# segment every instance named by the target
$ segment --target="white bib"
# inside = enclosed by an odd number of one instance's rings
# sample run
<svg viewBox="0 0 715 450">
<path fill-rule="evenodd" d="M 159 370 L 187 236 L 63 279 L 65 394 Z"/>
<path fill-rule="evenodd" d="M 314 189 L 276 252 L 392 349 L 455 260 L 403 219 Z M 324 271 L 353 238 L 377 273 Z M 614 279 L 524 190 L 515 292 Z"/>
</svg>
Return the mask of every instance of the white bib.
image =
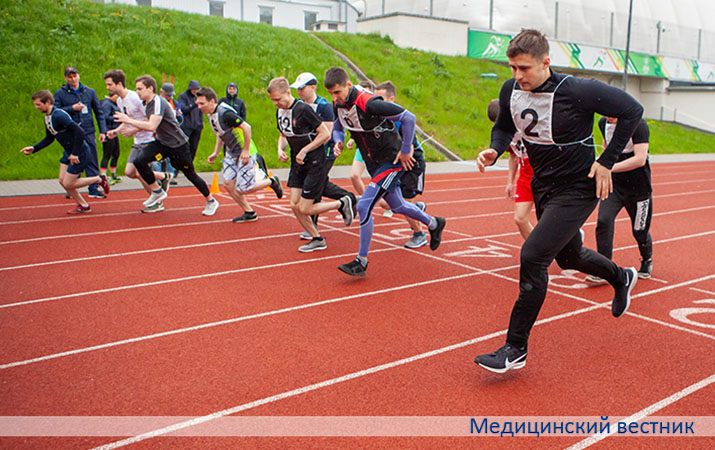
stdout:
<svg viewBox="0 0 715 450">
<path fill-rule="evenodd" d="M 607 121 L 605 127 L 605 141 L 606 147 L 611 140 L 615 131 L 616 126 L 617 125 Z M 621 153 L 634 153 L 634 143 L 631 137 L 628 142 L 624 148 Z"/>
</svg>

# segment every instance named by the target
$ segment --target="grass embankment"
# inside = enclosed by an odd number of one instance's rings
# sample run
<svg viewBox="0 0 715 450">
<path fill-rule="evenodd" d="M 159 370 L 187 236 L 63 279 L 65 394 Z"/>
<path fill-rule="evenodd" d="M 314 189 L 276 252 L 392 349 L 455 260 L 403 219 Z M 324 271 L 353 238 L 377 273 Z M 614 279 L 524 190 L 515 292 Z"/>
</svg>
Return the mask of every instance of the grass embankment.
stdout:
<svg viewBox="0 0 715 450">
<path fill-rule="evenodd" d="M 185 90 L 190 80 L 196 79 L 203 85 L 213 87 L 219 96 L 225 95 L 225 86 L 232 81 L 239 85 L 239 95 L 247 105 L 247 120 L 251 124 L 257 145 L 270 167 L 284 167 L 277 160 L 275 148 L 278 135 L 275 123 L 275 108 L 265 92 L 269 79 L 284 75 L 292 82 L 299 73 L 309 70 L 317 75 L 342 62 L 318 41 L 302 32 L 208 16 L 124 5 L 99 4 L 83 0 L 26 0 L 4 3 L 0 13 L 0 46 L 5 50 L 0 65 L 0 80 L 6 88 L 0 99 L 3 120 L 0 126 L 0 180 L 56 177 L 61 148 L 56 143 L 36 155 L 26 156 L 19 153 L 19 148 L 37 143 L 45 134 L 42 117 L 33 107 L 29 96 L 38 89 L 56 90 L 64 83 L 63 69 L 70 65 L 78 68 L 82 83 L 94 88 L 101 100 L 106 93 L 102 76 L 108 69 L 121 68 L 127 73 L 129 87 L 133 89 L 133 79 L 140 75 L 150 73 L 161 84 L 162 74 L 173 75 L 177 95 Z M 206 164 L 206 157 L 213 151 L 215 137 L 206 122 L 196 160 L 198 171 L 219 171 L 222 163 Z M 122 139 L 120 167 L 124 168 L 131 144 L 130 139 Z M 338 160 L 348 165 L 352 160 L 352 153 L 348 152 Z M 326 96 L 326 91 L 320 85 L 318 94 Z M 101 159 L 101 144 L 98 150 Z"/>
<path fill-rule="evenodd" d="M 0 11 L 0 44 L 4 50 L 0 65 L 0 81 L 5 88 L 0 104 L 3 120 L 0 126 L 0 180 L 56 177 L 60 150 L 57 144 L 29 157 L 20 154 L 18 149 L 38 142 L 44 135 L 42 117 L 33 107 L 29 97 L 36 89 L 56 90 L 63 82 L 63 69 L 70 64 L 79 69 L 82 82 L 95 89 L 101 99 L 105 94 L 102 73 L 113 68 L 122 68 L 131 80 L 147 72 L 161 82 L 162 74 L 173 75 L 177 96 L 193 78 L 224 96 L 226 84 L 233 81 L 239 85 L 239 95 L 245 101 L 255 140 L 270 167 L 286 167 L 276 159 L 275 109 L 265 93 L 265 86 L 272 77 L 284 75 L 292 81 L 302 71 L 311 71 L 319 77 L 332 65 L 345 65 L 331 52 L 312 37 L 302 32 L 208 16 L 124 5 L 100 4 L 84 0 L 20 0 L 4 3 Z M 504 65 L 462 57 L 450 57 L 395 47 L 389 40 L 373 35 L 348 35 L 340 33 L 320 33 L 319 37 L 349 57 L 377 82 L 391 79 L 398 87 L 398 102 L 415 112 L 423 129 L 465 159 L 472 159 L 489 144 L 490 124 L 486 117 L 486 106 L 511 73 Z M 707 152 L 715 148 L 715 136 L 664 123 L 650 121 L 652 153 Z M 213 149 L 215 138 L 206 124 L 196 159 L 198 171 L 219 171 L 220 163 L 209 165 L 204 161 Z M 118 166 L 123 169 L 132 142 L 122 138 L 122 155 Z M 337 164 L 350 164 L 353 153 L 347 151 Z M 427 150 L 428 160 L 440 159 L 436 152 Z M 495 73 L 497 78 L 481 78 L 482 73 Z M 327 97 L 325 89 L 319 84 L 318 94 Z"/>
</svg>

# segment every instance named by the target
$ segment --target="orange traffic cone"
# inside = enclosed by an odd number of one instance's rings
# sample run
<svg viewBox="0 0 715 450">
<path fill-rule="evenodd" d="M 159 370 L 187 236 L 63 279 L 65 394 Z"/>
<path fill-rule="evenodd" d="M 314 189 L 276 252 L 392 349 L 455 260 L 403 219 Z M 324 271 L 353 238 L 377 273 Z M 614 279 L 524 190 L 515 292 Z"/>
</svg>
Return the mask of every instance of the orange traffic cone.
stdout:
<svg viewBox="0 0 715 450">
<path fill-rule="evenodd" d="M 213 177 L 212 183 L 210 189 L 210 193 L 212 194 L 216 194 L 220 193 L 220 190 L 218 182 L 218 178 L 217 173 L 214 172 Z"/>
</svg>

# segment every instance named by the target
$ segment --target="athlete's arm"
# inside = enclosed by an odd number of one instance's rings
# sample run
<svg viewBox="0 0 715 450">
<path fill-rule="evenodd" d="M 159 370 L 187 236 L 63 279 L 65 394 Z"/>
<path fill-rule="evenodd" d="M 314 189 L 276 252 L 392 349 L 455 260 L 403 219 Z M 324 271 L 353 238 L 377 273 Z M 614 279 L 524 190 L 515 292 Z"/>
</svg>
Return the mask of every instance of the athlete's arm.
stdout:
<svg viewBox="0 0 715 450">
<path fill-rule="evenodd" d="M 605 116 L 618 118 L 613 136 L 597 161 L 602 166 L 610 170 L 617 161 L 619 156 L 638 126 L 643 114 L 643 108 L 638 101 L 622 90 L 596 80 L 574 79 L 577 83 L 573 91 L 580 108 L 587 111 L 592 111 Z"/>
<path fill-rule="evenodd" d="M 132 126 L 140 130 L 155 132 L 161 122 L 163 118 L 162 116 L 157 114 L 153 114 L 150 116 L 148 121 L 141 121 L 130 118 L 129 116 L 121 112 L 117 112 L 114 117 L 118 121 Z"/>
<path fill-rule="evenodd" d="M 239 126 L 243 131 L 244 138 L 243 147 L 240 157 L 242 164 L 248 164 L 250 157 L 250 147 L 252 136 L 251 131 L 251 127 L 246 121 L 241 121 Z"/>
<path fill-rule="evenodd" d="M 288 142 L 284 135 L 283 136 L 282 132 L 278 140 L 278 157 L 279 161 L 283 162 L 287 162 L 290 158 L 289 157 L 285 151 L 288 146 Z"/>
<path fill-rule="evenodd" d="M 23 148 L 21 151 L 28 155 L 39 151 L 50 145 L 55 139 L 53 135 L 51 134 L 49 130 L 45 129 L 46 135 L 41 141 L 33 146 Z M 26 151 L 28 148 L 32 150 L 29 153 Z"/>
<path fill-rule="evenodd" d="M 634 144 L 634 156 L 614 164 L 611 171 L 614 173 L 626 172 L 632 170 L 642 167 L 646 164 L 648 153 L 648 143 L 642 143 L 638 144 Z"/>
<path fill-rule="evenodd" d="M 367 101 L 365 110 L 369 114 L 376 116 L 380 116 L 396 122 L 401 122 L 400 131 L 402 138 L 402 147 L 399 152 L 404 155 L 411 155 L 412 149 L 412 144 L 415 134 L 416 120 L 416 116 L 403 107 L 397 104 L 385 101 L 380 97 L 374 97 Z"/>
<path fill-rule="evenodd" d="M 218 135 L 216 135 L 216 140 L 215 147 L 213 153 L 208 156 L 207 160 L 209 164 L 213 164 L 218 155 L 220 150 L 222 146 L 222 141 Z"/>
<path fill-rule="evenodd" d="M 342 124 L 338 118 L 333 123 L 331 135 L 336 149 L 340 152 L 342 152 L 345 136 L 345 131 Z"/>
<path fill-rule="evenodd" d="M 318 133 L 314 140 L 302 148 L 296 156 L 296 160 L 299 164 L 303 164 L 305 156 L 310 152 L 322 147 L 330 138 L 330 134 L 325 124 L 321 122 L 319 126 L 316 128 L 317 134 Z"/>
</svg>

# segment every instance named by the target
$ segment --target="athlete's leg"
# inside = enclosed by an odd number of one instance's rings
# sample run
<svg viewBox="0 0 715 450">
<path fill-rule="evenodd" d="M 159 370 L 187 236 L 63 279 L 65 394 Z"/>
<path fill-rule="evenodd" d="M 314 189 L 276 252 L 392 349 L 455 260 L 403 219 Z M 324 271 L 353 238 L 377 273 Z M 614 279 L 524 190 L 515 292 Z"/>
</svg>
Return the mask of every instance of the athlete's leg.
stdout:
<svg viewBox="0 0 715 450">
<path fill-rule="evenodd" d="M 638 244 L 640 254 L 642 259 L 646 261 L 652 258 L 652 238 L 649 232 L 652 218 L 652 194 L 648 198 L 638 201 L 629 199 L 624 203 L 631 220 L 632 229 L 632 233 Z"/>
<path fill-rule="evenodd" d="M 612 192 L 608 198 L 599 202 L 599 207 L 597 223 L 595 234 L 597 243 L 597 252 L 608 258 L 612 258 L 613 239 L 614 237 L 615 219 L 623 206 L 623 202 L 616 192 Z"/>
<path fill-rule="evenodd" d="M 514 220 L 521 234 L 524 239 L 528 238 L 533 229 L 530 220 L 530 215 L 533 204 L 532 200 L 527 202 L 516 202 L 514 210 Z"/>
</svg>

